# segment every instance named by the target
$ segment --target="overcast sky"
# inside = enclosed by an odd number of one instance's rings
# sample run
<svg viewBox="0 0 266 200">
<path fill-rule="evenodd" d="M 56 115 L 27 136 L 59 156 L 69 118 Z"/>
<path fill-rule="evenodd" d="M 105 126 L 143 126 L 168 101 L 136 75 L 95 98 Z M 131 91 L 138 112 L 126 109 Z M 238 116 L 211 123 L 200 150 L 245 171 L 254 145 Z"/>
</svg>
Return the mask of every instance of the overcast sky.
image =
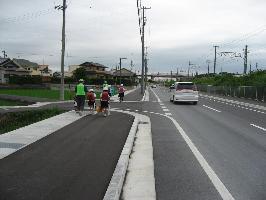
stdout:
<svg viewBox="0 0 266 200">
<path fill-rule="evenodd" d="M 211 70 L 213 70 L 214 49 L 212 45 L 220 45 L 219 51 L 231 51 L 243 54 L 244 45 L 249 45 L 249 55 L 248 63 L 252 63 L 252 68 L 255 69 L 255 63 L 258 62 L 258 67 L 265 69 L 266 63 L 266 23 L 265 0 L 180 0 L 142 0 L 142 4 L 152 9 L 147 11 L 146 40 L 146 46 L 148 46 L 149 70 L 153 72 L 163 72 L 176 71 L 177 67 L 185 73 L 189 60 L 199 68 L 195 69 L 201 72 L 207 72 L 206 60 L 211 60 Z M 66 53 L 65 66 L 82 63 L 86 61 L 98 62 L 111 68 L 117 65 L 120 57 L 127 57 L 129 60 L 123 60 L 122 66 L 129 68 L 130 60 L 133 60 L 134 66 L 133 70 L 139 71 L 141 67 L 141 43 L 139 30 L 136 0 L 67 0 L 68 7 L 66 11 Z M 5 50 L 10 58 L 24 58 L 40 64 L 49 64 L 53 70 L 60 70 L 61 37 L 62 21 L 62 11 L 55 10 L 53 6 L 62 4 L 62 0 L 0 0 L 0 51 Z M 217 71 L 243 72 L 243 58 L 218 57 Z"/>
</svg>

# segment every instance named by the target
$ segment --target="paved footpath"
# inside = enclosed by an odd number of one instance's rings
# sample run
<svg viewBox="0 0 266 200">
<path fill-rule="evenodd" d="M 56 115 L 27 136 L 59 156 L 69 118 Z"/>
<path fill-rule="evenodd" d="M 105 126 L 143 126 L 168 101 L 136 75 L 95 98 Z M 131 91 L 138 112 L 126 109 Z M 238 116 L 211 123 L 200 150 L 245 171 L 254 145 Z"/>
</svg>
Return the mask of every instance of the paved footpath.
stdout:
<svg viewBox="0 0 266 200">
<path fill-rule="evenodd" d="M 92 200 L 102 199 L 104 195 L 115 168 L 133 121 L 133 117 L 129 115 L 113 112 L 111 116 L 105 118 L 100 115 L 86 116 L 75 122 L 32 144 L 0 160 L 0 200 L 20 200 L 25 199 L 29 200 L 44 199 L 54 199 L 58 200 L 63 199 L 94 199 Z"/>
</svg>

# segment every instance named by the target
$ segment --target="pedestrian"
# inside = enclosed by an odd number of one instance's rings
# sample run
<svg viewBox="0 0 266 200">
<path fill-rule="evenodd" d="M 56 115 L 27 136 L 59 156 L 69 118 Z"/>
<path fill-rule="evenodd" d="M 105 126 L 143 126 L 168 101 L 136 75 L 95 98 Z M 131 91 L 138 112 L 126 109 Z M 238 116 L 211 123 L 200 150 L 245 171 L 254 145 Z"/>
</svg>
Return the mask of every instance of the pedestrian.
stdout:
<svg viewBox="0 0 266 200">
<path fill-rule="evenodd" d="M 101 105 L 101 109 L 104 114 L 105 118 L 107 115 L 108 113 L 109 115 L 109 109 L 108 111 L 109 105 L 109 103 L 110 97 L 108 93 L 108 87 L 104 87 L 106 88 L 103 88 L 103 92 L 101 94 L 100 99 Z"/>
<path fill-rule="evenodd" d="M 119 95 L 118 94 L 120 102 L 123 101 L 125 89 L 123 85 L 124 84 L 121 84 L 118 89 Z"/>
<path fill-rule="evenodd" d="M 108 88 L 108 84 L 107 81 L 104 81 L 103 88 L 107 88 L 106 87 Z"/>
<path fill-rule="evenodd" d="M 80 79 L 78 84 L 76 85 L 75 90 L 76 95 L 77 109 L 77 113 L 78 111 L 79 115 L 82 115 L 83 110 L 84 112 L 85 97 L 87 93 L 87 89 L 84 84 L 84 80 L 82 79 Z"/>
<path fill-rule="evenodd" d="M 108 86 L 108 93 L 111 98 L 112 94 L 111 90 L 112 88 L 111 87 L 113 86 L 109 85 Z"/>
<path fill-rule="evenodd" d="M 95 94 L 93 89 L 90 89 L 87 95 L 88 105 L 90 115 L 91 114 L 93 114 L 95 110 L 96 105 L 95 102 L 96 98 L 96 94 Z"/>
</svg>

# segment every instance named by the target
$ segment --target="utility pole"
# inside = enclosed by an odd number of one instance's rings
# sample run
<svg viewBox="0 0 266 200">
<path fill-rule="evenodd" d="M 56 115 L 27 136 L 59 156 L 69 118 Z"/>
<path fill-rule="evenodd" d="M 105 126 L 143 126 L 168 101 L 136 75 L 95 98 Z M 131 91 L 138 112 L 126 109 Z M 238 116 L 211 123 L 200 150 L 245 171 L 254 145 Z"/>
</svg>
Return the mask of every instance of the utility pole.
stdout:
<svg viewBox="0 0 266 200">
<path fill-rule="evenodd" d="M 151 9 L 152 8 L 148 8 L 143 6 L 142 9 L 142 34 L 141 38 L 142 44 L 142 67 L 141 82 L 141 94 L 144 94 L 144 74 L 145 62 L 145 58 L 144 54 L 145 54 L 144 50 L 145 36 L 145 30 L 144 28 L 146 24 L 145 10 L 147 9 Z"/>
<path fill-rule="evenodd" d="M 66 2 L 66 0 L 63 0 L 63 5 L 55 6 L 55 9 L 60 10 L 64 11 L 63 12 L 63 17 L 62 34 L 62 43 L 61 60 L 61 83 L 60 96 L 60 100 L 64 100 L 64 65 L 65 49 L 65 11 L 67 7 Z"/>
<path fill-rule="evenodd" d="M 210 66 L 209 68 L 209 64 L 212 62 L 209 60 L 207 60 L 208 68 L 208 73 L 209 75 Z"/>
<path fill-rule="evenodd" d="M 146 90 L 147 84 L 147 71 L 148 73 L 147 63 L 148 59 L 147 58 L 148 54 L 147 50 L 148 48 L 146 45 L 145 50 L 146 50 L 145 53 L 145 59 L 144 57 L 145 61 L 145 77 L 144 86 L 144 90 Z"/>
<path fill-rule="evenodd" d="M 130 79 L 132 85 L 132 75 L 133 71 L 132 72 L 133 68 L 133 61 L 131 59 L 130 66 L 130 70 L 132 73 L 130 73 Z"/>
<path fill-rule="evenodd" d="M 217 54 L 217 48 L 219 48 L 219 46 L 214 46 L 215 50 L 215 54 L 214 63 L 214 75 L 216 72 L 216 68 Z"/>
<path fill-rule="evenodd" d="M 120 74 L 120 86 L 122 82 L 121 81 L 121 75 L 122 77 L 121 70 L 121 60 L 124 59 L 128 59 L 126 58 L 120 58 L 119 66 Z"/>
<path fill-rule="evenodd" d="M 171 75 L 171 82 L 172 80 L 172 69 L 170 73 Z"/>
<path fill-rule="evenodd" d="M 188 73 L 188 77 L 189 79 L 190 66 L 191 66 L 195 65 L 193 64 L 189 61 Z"/>
<path fill-rule="evenodd" d="M 248 73 L 247 72 L 247 54 L 249 53 L 248 50 L 248 45 L 246 45 L 244 51 L 244 74 Z"/>
<path fill-rule="evenodd" d="M 256 71 L 258 71 L 258 63 L 256 61 Z"/>
<path fill-rule="evenodd" d="M 251 70 L 252 66 L 250 61 L 250 65 L 249 74 L 251 74 Z"/>
<path fill-rule="evenodd" d="M 178 76 L 179 70 L 177 66 L 176 79 L 177 82 L 178 80 Z"/>
<path fill-rule="evenodd" d="M 2 51 L 3 53 L 4 58 L 8 57 L 7 56 L 6 51 L 4 50 Z"/>
</svg>

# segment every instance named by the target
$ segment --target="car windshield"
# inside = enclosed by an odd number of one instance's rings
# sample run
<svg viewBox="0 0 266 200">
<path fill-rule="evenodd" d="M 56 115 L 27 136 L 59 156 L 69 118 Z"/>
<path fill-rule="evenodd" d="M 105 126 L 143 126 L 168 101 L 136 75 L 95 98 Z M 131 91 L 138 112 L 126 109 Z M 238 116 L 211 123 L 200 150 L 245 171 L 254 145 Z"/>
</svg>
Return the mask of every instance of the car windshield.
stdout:
<svg viewBox="0 0 266 200">
<path fill-rule="evenodd" d="M 178 90 L 187 89 L 193 90 L 194 88 L 194 84 L 192 83 L 179 83 L 177 86 L 177 88 Z"/>
</svg>

